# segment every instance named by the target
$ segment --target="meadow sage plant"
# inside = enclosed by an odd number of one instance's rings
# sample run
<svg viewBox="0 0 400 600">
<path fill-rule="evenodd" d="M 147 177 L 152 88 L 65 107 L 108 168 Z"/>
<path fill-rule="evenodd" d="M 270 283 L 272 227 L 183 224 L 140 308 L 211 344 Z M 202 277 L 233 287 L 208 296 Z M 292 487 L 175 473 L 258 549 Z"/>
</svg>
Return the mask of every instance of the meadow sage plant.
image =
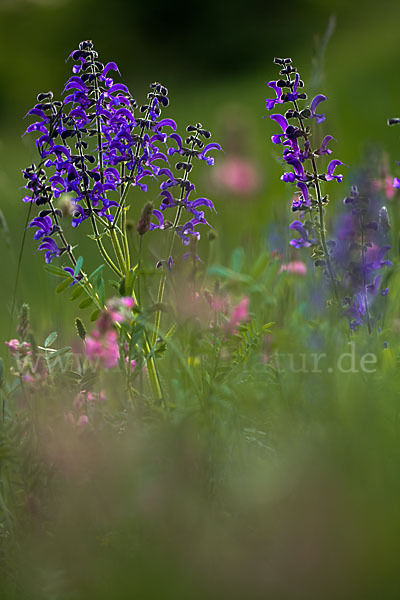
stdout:
<svg viewBox="0 0 400 600">
<path fill-rule="evenodd" d="M 370 333 L 378 321 L 381 313 L 382 297 L 386 296 L 389 290 L 386 284 L 383 269 L 393 264 L 386 256 L 391 247 L 388 243 L 390 224 L 387 208 L 383 206 L 379 194 L 367 189 L 370 193 L 361 193 L 357 186 L 353 185 L 349 196 L 345 198 L 344 203 L 345 210 L 338 215 L 335 233 L 335 240 L 331 242 L 332 259 L 341 283 L 342 301 L 345 316 L 348 318 L 350 329 L 355 330 L 365 322 Z M 361 180 L 365 187 L 365 180 L 364 176 Z"/>
<path fill-rule="evenodd" d="M 214 161 L 209 151 L 222 149 L 216 143 L 205 143 L 211 135 L 200 123 L 187 127 L 188 136 L 183 141 L 177 132 L 176 121 L 161 114 L 169 104 L 167 87 L 157 82 L 152 83 L 145 103 L 139 107 L 125 83 L 113 81 L 120 70 L 115 62 L 101 63 L 91 41 L 84 41 L 68 57 L 73 63 L 71 76 L 66 83 L 61 99 L 56 99 L 51 91 L 39 94 L 35 105 L 26 115 L 36 119 L 25 132 L 38 134 L 36 145 L 39 155 L 39 163 L 28 166 L 23 172 L 28 193 L 23 200 L 39 208 L 39 213 L 29 223 L 39 244 L 38 249 L 43 251 L 49 272 L 64 278 L 59 291 L 73 286 L 73 299 L 85 291 L 89 298 L 80 303 L 82 308 L 92 304 L 95 309 L 90 319 L 95 320 L 107 309 L 103 268 L 106 264 L 117 279 L 114 283 L 121 295 L 133 298 L 135 309 L 132 313 L 132 322 L 123 331 L 117 322 L 122 338 L 120 348 L 129 346 L 129 365 L 140 344 L 133 342 L 139 312 L 143 318 L 146 308 L 140 303 L 140 259 L 143 235 L 156 229 L 169 231 L 166 256 L 161 258 L 156 265 L 162 268 L 157 302 L 162 303 L 167 273 L 174 264 L 172 253 L 176 235 L 187 245 L 191 238 L 199 239 L 198 225 L 208 225 L 203 209 L 214 209 L 211 199 L 193 197 L 195 186 L 188 178 L 195 158 L 211 166 Z M 145 203 L 137 228 L 139 239 L 139 255 L 134 256 L 128 235 L 127 218 L 130 189 L 135 188 L 145 193 L 150 179 L 159 182 L 161 200 L 159 208 L 154 210 L 152 201 Z M 81 229 L 91 225 L 90 236 L 96 244 L 103 263 L 89 275 L 83 270 L 83 259 L 69 241 L 63 221 L 70 212 L 72 227 Z M 141 326 L 144 341 L 141 350 L 145 358 L 154 395 L 159 401 L 162 396 L 155 362 L 155 358 L 161 314 L 159 309 L 156 314 L 151 343 L 146 327 Z M 60 258 L 68 258 L 70 265 L 49 264 Z M 61 201 L 67 202 L 70 210 L 61 210 Z M 171 221 L 163 216 L 173 212 Z M 181 219 L 183 211 L 189 216 Z"/>
<path fill-rule="evenodd" d="M 281 78 L 266 84 L 275 91 L 276 98 L 266 100 L 266 108 L 270 111 L 281 105 L 288 107 L 284 115 L 275 113 L 269 116 L 281 129 L 281 133 L 276 133 L 271 137 L 273 144 L 282 145 L 283 150 L 282 155 L 284 163 L 290 168 L 280 177 L 283 181 L 295 186 L 297 193 L 292 203 L 292 210 L 300 215 L 300 220 L 293 221 L 290 226 L 299 236 L 289 241 L 294 248 L 312 247 L 312 256 L 315 265 L 323 267 L 331 281 L 331 285 L 335 298 L 339 300 L 337 279 L 331 259 L 326 237 L 325 214 L 325 207 L 328 203 L 328 196 L 323 194 L 321 184 L 335 180 L 341 183 L 343 176 L 336 173 L 336 168 L 344 164 L 338 159 L 331 160 L 325 170 L 318 166 L 319 159 L 332 153 L 329 144 L 334 138 L 328 134 L 316 148 L 312 144 L 312 135 L 310 126 L 311 122 L 322 123 L 326 116 L 320 112 L 319 105 L 327 99 L 323 94 L 317 94 L 309 104 L 301 106 L 307 99 L 307 95 L 302 90 L 304 84 L 297 70 L 292 64 L 292 59 L 288 58 L 283 59 L 275 58 L 273 62 L 281 67 L 279 74 Z"/>
<path fill-rule="evenodd" d="M 392 264 L 386 256 L 391 247 L 387 242 L 390 226 L 387 209 L 372 188 L 361 194 L 356 184 L 352 186 L 350 196 L 344 199 L 345 212 L 340 214 L 337 220 L 335 239 L 328 239 L 325 221 L 325 209 L 330 198 L 322 192 L 322 184 L 335 180 L 340 183 L 344 177 L 335 170 L 344 163 L 337 159 L 331 159 L 325 168 L 321 169 L 318 160 L 333 153 L 328 144 L 335 138 L 327 134 L 316 148 L 312 143 L 311 122 L 321 123 L 326 119 L 318 107 L 327 97 L 318 93 L 309 104 L 300 106 L 300 102 L 307 102 L 307 95 L 300 90 L 305 86 L 290 58 L 283 59 L 275 58 L 274 62 L 280 66 L 280 79 L 268 82 L 268 86 L 275 91 L 276 98 L 266 100 L 266 109 L 271 110 L 280 105 L 290 104 L 285 114 L 273 114 L 269 117 L 281 127 L 282 133 L 272 135 L 272 142 L 283 147 L 283 161 L 290 169 L 281 176 L 282 180 L 296 187 L 297 194 L 292 203 L 292 210 L 300 215 L 300 219 L 292 222 L 289 227 L 298 234 L 289 243 L 295 248 L 311 248 L 315 266 L 322 266 L 330 281 L 336 304 L 347 318 L 351 331 L 366 323 L 370 334 L 379 317 L 380 302 L 376 299 L 389 293 L 382 274 L 382 269 Z M 361 179 L 363 188 L 372 177 L 368 171 Z M 372 304 L 376 308 L 374 316 L 371 312 Z M 396 188 L 398 179 L 393 181 Z M 400 121 L 395 119 L 389 124 Z"/>
</svg>

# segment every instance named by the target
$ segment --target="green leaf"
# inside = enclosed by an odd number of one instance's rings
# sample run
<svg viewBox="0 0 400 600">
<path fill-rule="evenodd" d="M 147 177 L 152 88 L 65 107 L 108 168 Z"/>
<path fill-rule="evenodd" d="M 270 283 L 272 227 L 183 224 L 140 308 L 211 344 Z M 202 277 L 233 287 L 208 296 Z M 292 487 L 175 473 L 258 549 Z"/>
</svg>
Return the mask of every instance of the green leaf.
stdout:
<svg viewBox="0 0 400 600">
<path fill-rule="evenodd" d="M 254 280 L 261 276 L 271 260 L 269 255 L 265 254 L 261 254 L 257 259 L 251 271 L 251 274 Z"/>
<path fill-rule="evenodd" d="M 62 375 L 63 375 L 64 378 L 69 379 L 75 382 L 80 380 L 81 376 L 80 374 L 71 370 L 67 371 L 64 371 Z"/>
<path fill-rule="evenodd" d="M 94 279 L 95 277 L 101 273 L 104 267 L 104 264 L 102 264 L 94 270 L 88 277 L 89 281 L 95 280 Z"/>
<path fill-rule="evenodd" d="M 79 308 L 83 309 L 89 307 L 93 302 L 92 298 L 88 297 L 79 303 Z"/>
<path fill-rule="evenodd" d="M 69 354 L 71 354 L 71 347 L 65 347 L 51 353 L 51 354 L 49 357 L 50 360 L 52 360 L 62 355 Z"/>
<path fill-rule="evenodd" d="M 79 297 L 83 292 L 84 291 L 84 287 L 81 285 L 76 285 L 70 297 L 70 300 L 73 301 Z"/>
<path fill-rule="evenodd" d="M 233 281 L 237 283 L 244 283 L 248 284 L 252 282 L 252 278 L 248 275 L 239 273 L 231 269 L 225 267 L 221 265 L 212 265 L 208 270 L 209 274 Z"/>
<path fill-rule="evenodd" d="M 100 276 L 96 281 L 94 285 L 94 288 L 97 293 L 99 297 L 99 301 L 101 306 L 104 306 L 105 302 L 105 287 L 103 278 Z"/>
<path fill-rule="evenodd" d="M 52 345 L 52 343 L 56 340 L 58 335 L 57 332 L 52 332 L 46 339 L 44 343 L 44 347 L 46 347 L 46 348 Z"/>
<path fill-rule="evenodd" d="M 55 291 L 56 293 L 60 293 L 70 286 L 73 281 L 73 279 L 69 276 L 67 277 L 69 278 L 59 284 L 56 288 Z"/>
<path fill-rule="evenodd" d="M 240 272 L 244 262 L 244 256 L 245 258 L 244 249 L 240 247 L 234 250 L 232 254 L 231 260 L 231 264 L 232 270 L 236 272 Z"/>
<path fill-rule="evenodd" d="M 83 257 L 81 256 L 79 256 L 76 263 L 74 270 L 74 277 L 77 277 L 81 270 L 83 263 Z"/>
<path fill-rule="evenodd" d="M 56 276 L 64 278 L 70 278 L 70 277 L 69 273 L 65 271 L 61 268 L 54 265 L 49 264 L 44 266 L 44 269 L 49 273 Z"/>
<path fill-rule="evenodd" d="M 87 391 L 91 388 L 92 388 L 96 380 L 97 376 L 96 372 L 92 369 L 88 369 L 83 375 L 80 382 L 80 388 Z"/>
<path fill-rule="evenodd" d="M 96 321 L 99 317 L 101 312 L 101 310 L 97 309 L 95 311 L 94 310 L 90 316 L 89 320 L 92 322 Z"/>
<path fill-rule="evenodd" d="M 134 283 L 137 275 L 136 271 L 137 265 L 134 268 L 130 269 L 129 273 L 120 280 L 119 285 L 119 291 L 122 296 L 132 296 Z"/>
</svg>

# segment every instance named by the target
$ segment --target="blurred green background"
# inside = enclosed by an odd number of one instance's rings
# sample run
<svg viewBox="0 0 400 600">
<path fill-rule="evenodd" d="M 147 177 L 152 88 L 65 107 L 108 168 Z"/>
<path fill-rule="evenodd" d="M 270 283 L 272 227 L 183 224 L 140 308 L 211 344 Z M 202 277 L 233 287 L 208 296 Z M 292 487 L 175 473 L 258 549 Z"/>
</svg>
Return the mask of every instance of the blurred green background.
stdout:
<svg viewBox="0 0 400 600">
<path fill-rule="evenodd" d="M 139 598 L 266 598 L 266 588 L 274 599 L 398 598 L 399 478 L 399 370 L 396 362 L 400 287 L 391 284 L 388 324 L 391 347 L 383 348 L 386 332 L 373 338 L 360 331 L 360 352 L 378 351 L 379 368 L 375 376 L 286 373 L 283 379 L 255 360 L 249 372 L 237 372 L 229 386 L 215 387 L 199 410 L 196 396 L 170 355 L 168 384 L 176 406 L 164 428 L 164 415 L 146 431 L 134 417 L 126 426 L 124 412 L 112 411 L 103 431 L 85 436 L 65 433 L 63 418 L 53 432 L 48 428 L 38 456 L 31 450 L 28 437 L 17 432 L 8 455 L 21 454 L 22 489 L 30 490 L 29 476 L 41 483 L 43 462 L 64 477 L 53 498 L 42 482 L 25 501 L 17 496 L 18 514 L 28 515 L 19 525 L 24 542 L 16 558 L 8 549 L 0 559 L 15 566 L 32 598 L 132 598 L 124 588 L 126 573 L 133 574 Z M 203 165 L 193 171 L 199 194 L 213 199 L 219 214 L 209 217 L 217 232 L 212 259 L 227 265 L 234 249 L 242 246 L 247 270 L 261 250 L 278 250 L 288 259 L 291 188 L 281 182 L 280 150 L 269 142 L 275 127 L 265 116 L 266 81 L 277 77 L 273 56 L 292 56 L 311 93 L 326 93 L 326 121 L 316 135 L 334 135 L 333 156 L 348 165 L 343 184 L 329 184 L 331 216 L 341 204 L 370 146 L 387 152 L 388 174 L 400 175 L 400 130 L 387 128 L 386 118 L 400 115 L 398 72 L 400 4 L 389 0 L 357 2 L 304 0 L 270 3 L 204 0 L 198 3 L 85 0 L 0 0 L 0 207 L 9 230 L 1 235 L 0 342 L 13 334 L 10 316 L 17 263 L 26 217 L 21 169 L 37 159 L 33 137 L 21 136 L 28 123 L 22 119 L 42 90 L 60 94 L 72 68 L 65 60 L 82 39 L 93 39 L 102 61 L 116 61 L 127 84 L 139 103 L 144 101 L 149 81 L 159 80 L 169 88 L 171 104 L 164 114 L 176 119 L 181 133 L 188 123 L 200 121 L 225 148 L 212 170 Z M 319 350 L 325 342 L 331 357 L 348 343 L 346 321 L 313 323 L 315 305 L 306 303 L 310 278 L 286 285 L 283 276 L 271 293 L 275 298 L 275 314 L 270 318 L 267 294 L 257 294 L 262 322 L 276 320 L 273 343 L 280 352 Z M 17 293 L 17 307 L 24 301 L 31 305 L 32 328 L 39 340 L 54 330 L 61 332 L 59 346 L 71 339 L 77 306 L 53 292 L 58 281 L 43 271 L 44 259 L 28 231 Z M 317 82 L 312 69 L 313 52 L 333 16 L 336 22 L 324 59 L 324 76 Z M 62 413 L 71 401 L 68 388 L 54 397 L 42 397 L 42 407 Z M 100 262 L 83 226 L 77 232 L 88 269 Z M 145 202 L 158 194 L 154 186 L 148 194 L 131 193 L 134 219 Z M 145 239 L 149 262 L 160 253 L 160 235 Z M 66 572 L 68 588 L 81 590 L 82 595 L 56 595 Z M 200 256 L 207 261 L 207 234 L 203 234 Z M 239 183 L 232 180 L 232 165 L 243 169 Z M 267 361 L 270 348 L 266 339 L 263 349 Z"/>
<path fill-rule="evenodd" d="M 292 56 L 309 88 L 313 50 L 334 15 L 336 26 L 327 48 L 324 64 L 324 75 L 314 93 L 323 92 L 328 96 L 324 131 L 335 136 L 334 154 L 349 166 L 344 184 L 329 186 L 332 199 L 338 203 L 347 193 L 353 173 L 369 143 L 387 149 L 389 170 L 393 173 L 398 169 L 395 159 L 400 157 L 399 134 L 386 126 L 386 119 L 399 113 L 397 65 L 400 4 L 388 1 L 347 2 L 289 1 L 285 5 L 234 0 L 229 3 L 205 0 L 195 5 L 154 0 L 150 3 L 121 0 L 0 0 L 0 182 L 1 188 L 0 205 L 9 229 L 9 237 L 3 234 L 0 240 L 2 261 L 0 339 L 8 337 L 10 329 L 10 309 L 18 255 L 28 207 L 20 201 L 23 195 L 21 169 L 36 159 L 33 136 L 20 137 L 26 126 L 23 117 L 35 101 L 38 92 L 50 89 L 59 94 L 70 73 L 66 58 L 82 39 L 93 39 L 102 60 L 118 62 L 123 78 L 139 102 L 144 100 L 148 83 L 154 80 L 162 81 L 169 88 L 171 103 L 165 114 L 177 120 L 181 132 L 188 122 L 201 121 L 223 145 L 226 154 L 217 158 L 217 164 L 238 158 L 243 161 L 250 185 L 239 194 L 226 185 L 225 171 L 198 169 L 194 175 L 200 194 L 213 198 L 219 214 L 211 219 L 218 233 L 215 255 L 221 263 L 227 261 L 233 249 L 240 245 L 255 255 L 268 243 L 287 254 L 287 225 L 289 221 L 290 189 L 280 181 L 279 150 L 270 143 L 271 123 L 263 118 L 266 113 L 264 100 L 269 94 L 264 82 L 276 77 L 277 70 L 272 63 L 274 55 Z M 43 258 L 28 232 L 16 302 L 28 301 L 33 309 L 33 324 L 36 329 L 61 330 L 76 310 L 52 293 L 55 280 L 42 270 Z M 148 198 L 140 193 L 133 199 L 138 211 Z M 92 250 L 88 239 L 83 245 L 86 253 Z"/>
</svg>

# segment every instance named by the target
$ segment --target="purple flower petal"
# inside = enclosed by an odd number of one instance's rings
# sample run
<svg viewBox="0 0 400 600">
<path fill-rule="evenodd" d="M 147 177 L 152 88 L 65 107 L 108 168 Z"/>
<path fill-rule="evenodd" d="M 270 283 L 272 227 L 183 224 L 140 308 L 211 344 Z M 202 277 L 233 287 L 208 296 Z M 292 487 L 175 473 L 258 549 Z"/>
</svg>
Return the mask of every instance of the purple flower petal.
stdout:
<svg viewBox="0 0 400 600">
<path fill-rule="evenodd" d="M 118 67 L 115 62 L 109 62 L 105 67 L 102 72 L 102 77 L 106 77 L 104 76 L 111 70 L 117 71 L 120 76 L 120 72 L 118 68 Z"/>
<path fill-rule="evenodd" d="M 282 129 L 284 133 L 288 127 L 288 122 L 284 116 L 279 114 L 273 114 L 275 115 L 271 115 L 270 118 L 278 123 L 278 124 Z"/>
<path fill-rule="evenodd" d="M 333 174 L 337 166 L 341 165 L 346 166 L 342 161 L 335 159 L 329 162 L 326 176 L 326 180 L 329 181 L 335 179 L 339 182 L 341 182 L 343 178 L 343 175 L 339 174 L 340 175 L 335 175 Z"/>
<path fill-rule="evenodd" d="M 316 114 L 316 110 L 319 104 L 327 99 L 326 96 L 325 96 L 321 94 L 317 94 L 319 95 L 315 96 L 311 103 L 310 108 L 311 114 L 311 118 L 316 118 L 317 123 L 321 123 L 325 118 L 326 117 L 322 114 L 320 115 Z"/>
</svg>

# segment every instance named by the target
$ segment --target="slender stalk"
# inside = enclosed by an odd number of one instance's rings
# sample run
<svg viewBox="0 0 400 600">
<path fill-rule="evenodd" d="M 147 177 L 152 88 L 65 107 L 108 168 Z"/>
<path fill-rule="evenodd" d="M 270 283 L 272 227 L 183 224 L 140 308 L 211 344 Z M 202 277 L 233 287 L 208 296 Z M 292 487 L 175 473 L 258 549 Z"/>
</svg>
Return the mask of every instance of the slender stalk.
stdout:
<svg viewBox="0 0 400 600">
<path fill-rule="evenodd" d="M 104 259 L 114 272 L 120 277 L 122 277 L 122 273 L 124 270 L 124 262 L 122 259 L 122 266 L 120 261 L 118 260 L 120 269 L 117 267 L 108 254 L 102 243 L 93 211 L 90 199 L 89 191 L 84 177 L 84 194 L 85 200 L 87 207 L 90 212 L 90 218 L 96 242 L 99 250 Z M 81 140 L 81 135 L 75 123 L 75 129 L 77 137 L 82 169 L 82 173 L 84 173 L 86 169 L 84 161 L 84 156 L 82 151 Z"/>
<path fill-rule="evenodd" d="M 320 239 L 324 254 L 324 256 L 336 301 L 339 301 L 336 279 L 333 267 L 330 258 L 329 252 L 326 241 L 326 232 L 324 216 L 324 211 L 317 167 L 314 153 L 310 141 L 309 137 L 304 126 L 303 119 L 301 118 L 299 108 L 296 100 L 293 100 L 294 107 L 298 115 L 299 124 L 306 142 L 308 142 L 309 146 L 310 159 L 312 164 L 314 185 L 316 190 L 318 209 L 319 227 Z M 292 83 L 290 78 L 287 74 L 287 82 Z"/>
<path fill-rule="evenodd" d="M 126 210 L 125 207 L 122 211 L 121 219 L 122 241 L 127 274 L 129 272 L 131 267 L 130 256 L 130 252 L 127 234 L 127 225 Z M 125 165 L 126 164 L 122 163 L 121 170 L 121 178 L 123 179 L 125 172 Z"/>
<path fill-rule="evenodd" d="M 359 224 L 360 222 L 361 238 L 362 264 L 363 288 L 363 292 L 367 321 L 368 331 L 370 335 L 372 330 L 371 325 L 371 321 L 368 302 L 365 273 L 366 269 L 365 260 L 364 234 L 363 220 L 360 214 Z"/>
<path fill-rule="evenodd" d="M 141 126 L 139 137 L 135 151 L 133 168 L 131 169 L 127 179 L 128 180 L 121 194 L 120 203 L 116 211 L 113 223 L 111 224 L 110 229 L 115 229 L 117 223 L 122 210 L 124 209 L 125 203 L 130 187 L 131 180 L 133 176 L 138 163 L 138 159 L 144 132 L 149 115 L 151 103 L 150 101 L 144 117 Z"/>
<path fill-rule="evenodd" d="M 137 298 L 139 306 L 141 306 L 141 295 L 140 284 L 141 272 L 140 274 L 141 267 L 142 249 L 143 235 L 139 235 L 139 242 L 138 263 L 137 267 L 138 277 L 138 283 L 137 290 L 138 288 Z"/>
<path fill-rule="evenodd" d="M 125 273 L 126 275 L 127 271 L 127 270 L 123 254 L 115 230 L 110 228 L 109 234 L 110 233 L 113 248 L 117 258 L 121 273 L 120 272 L 120 276 Z"/>
<path fill-rule="evenodd" d="M 188 170 L 185 170 L 181 190 L 179 201 L 179 205 L 176 214 L 170 236 L 170 244 L 167 258 L 172 255 L 175 238 L 176 229 L 179 225 L 181 215 L 183 207 L 182 202 L 185 191 L 184 183 L 188 180 Z M 166 281 L 166 274 L 163 273 L 160 280 L 157 298 L 157 304 L 161 305 L 163 301 Z M 156 313 L 152 344 L 154 345 L 157 340 L 161 319 L 161 309 L 158 309 Z M 193 151 L 195 145 L 195 141 L 198 137 L 198 133 L 197 131 L 192 142 L 191 149 Z M 192 154 L 189 154 L 188 163 L 192 164 Z"/>
</svg>

